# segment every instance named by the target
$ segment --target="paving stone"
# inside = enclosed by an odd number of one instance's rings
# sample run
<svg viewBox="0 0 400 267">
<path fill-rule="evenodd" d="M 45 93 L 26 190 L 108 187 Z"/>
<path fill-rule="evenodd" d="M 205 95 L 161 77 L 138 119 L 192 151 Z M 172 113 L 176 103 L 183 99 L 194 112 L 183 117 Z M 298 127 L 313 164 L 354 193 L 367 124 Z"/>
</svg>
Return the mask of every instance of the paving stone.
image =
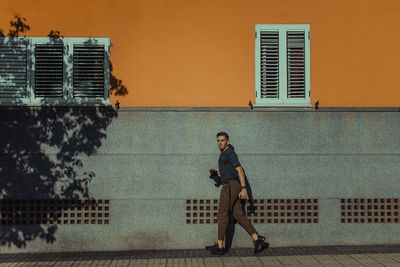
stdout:
<svg viewBox="0 0 400 267">
<path fill-rule="evenodd" d="M 343 266 L 360 266 L 360 265 L 356 260 L 351 257 L 347 255 L 330 255 L 330 256 Z"/>
<path fill-rule="evenodd" d="M 279 262 L 263 262 L 263 265 L 266 267 L 280 267 L 285 266 L 283 265 Z"/>
<path fill-rule="evenodd" d="M 319 262 L 325 266 L 340 266 L 343 265 L 330 255 L 313 255 L 314 258 Z"/>
<path fill-rule="evenodd" d="M 193 258 L 191 259 L 187 259 L 187 263 L 189 261 L 190 266 L 195 267 L 205 266 L 203 259 L 199 258 L 201 259 L 197 258 Z"/>
<path fill-rule="evenodd" d="M 370 257 L 366 254 L 350 254 L 347 256 L 351 257 L 359 263 L 364 266 L 368 265 L 383 266 L 383 265 L 378 262 L 380 261 L 377 261 L 374 259 Z"/>
<path fill-rule="evenodd" d="M 110 265 L 110 267 L 128 267 L 129 265 L 129 261 L 131 260 L 117 260 L 112 262 L 114 262 L 114 265 Z"/>
<path fill-rule="evenodd" d="M 40 261 L 42 262 L 35 262 L 28 265 L 26 266 L 32 266 L 30 267 L 36 266 L 47 267 L 52 266 L 56 263 L 52 262 L 46 262 Z"/>
<path fill-rule="evenodd" d="M 304 265 L 295 258 L 296 257 L 290 256 L 276 256 L 276 259 L 280 262 L 285 266 L 290 266 L 288 265 L 295 266 L 293 265 L 302 266 Z"/>
<path fill-rule="evenodd" d="M 53 266 L 58 267 L 60 267 L 73 266 L 75 262 L 76 261 L 57 261 L 55 265 Z M 75 266 L 77 266 L 76 264 Z"/>
<path fill-rule="evenodd" d="M 243 264 L 239 257 L 223 257 L 220 259 L 222 259 L 224 266 L 230 266 L 234 267 L 239 266 L 243 266 Z"/>
<path fill-rule="evenodd" d="M 368 254 L 368 256 L 374 259 L 378 262 L 385 265 L 399 265 L 400 263 L 397 261 L 393 259 L 388 255 L 382 254 Z"/>
<path fill-rule="evenodd" d="M 270 256 L 268 257 L 259 257 L 261 262 L 266 266 L 283 266 L 283 264 L 274 256 Z"/>
<path fill-rule="evenodd" d="M 72 267 L 79 267 L 83 266 L 81 265 L 82 263 L 83 265 L 84 266 L 91 266 L 89 267 L 97 266 L 97 260 L 87 260 L 83 261 L 79 260 L 75 260 L 77 261 L 74 261 L 74 264 L 70 266 Z M 66 266 L 64 267 L 69 266 L 71 265 L 65 265 Z"/>
<path fill-rule="evenodd" d="M 291 256 L 293 257 L 298 261 L 304 265 L 307 266 L 313 265 L 316 266 L 323 266 L 312 256 L 308 256 L 308 255 L 306 256 Z"/>
<path fill-rule="evenodd" d="M 143 267 L 147 266 L 148 260 L 144 259 L 137 259 L 135 260 L 131 260 L 129 267 L 130 266 L 138 266 Z"/>
<path fill-rule="evenodd" d="M 393 260 L 397 261 L 396 262 L 400 263 L 400 253 L 386 253 L 382 255 L 385 255 Z"/>
<path fill-rule="evenodd" d="M 205 266 L 210 267 L 215 267 L 213 266 L 218 267 L 223 266 L 223 262 L 222 262 L 221 258 L 218 258 L 214 257 L 216 258 L 206 257 L 208 258 L 204 258 L 204 260 Z"/>
<path fill-rule="evenodd" d="M 252 258 L 246 257 L 242 257 L 241 259 L 244 266 L 260 267 L 264 266 L 260 259 L 258 258 Z"/>
</svg>

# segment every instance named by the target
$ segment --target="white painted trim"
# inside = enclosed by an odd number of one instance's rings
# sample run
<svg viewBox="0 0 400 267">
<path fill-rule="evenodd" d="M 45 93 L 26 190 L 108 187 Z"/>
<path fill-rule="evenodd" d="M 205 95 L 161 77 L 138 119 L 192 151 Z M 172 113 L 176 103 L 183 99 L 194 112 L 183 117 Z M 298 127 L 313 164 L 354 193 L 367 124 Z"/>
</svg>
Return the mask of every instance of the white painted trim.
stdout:
<svg viewBox="0 0 400 267">
<path fill-rule="evenodd" d="M 310 24 L 256 24 L 255 29 L 257 36 L 255 43 L 255 91 L 256 95 L 255 100 L 255 106 L 263 106 L 267 107 L 272 105 L 275 106 L 305 106 L 303 107 L 311 106 L 310 99 L 310 41 L 308 38 L 308 34 L 310 31 Z M 260 34 L 262 30 L 271 31 L 279 31 L 279 99 L 269 99 L 261 98 L 260 77 Z M 304 30 L 305 34 L 305 99 L 287 99 L 287 71 L 286 32 L 289 30 Z"/>
</svg>

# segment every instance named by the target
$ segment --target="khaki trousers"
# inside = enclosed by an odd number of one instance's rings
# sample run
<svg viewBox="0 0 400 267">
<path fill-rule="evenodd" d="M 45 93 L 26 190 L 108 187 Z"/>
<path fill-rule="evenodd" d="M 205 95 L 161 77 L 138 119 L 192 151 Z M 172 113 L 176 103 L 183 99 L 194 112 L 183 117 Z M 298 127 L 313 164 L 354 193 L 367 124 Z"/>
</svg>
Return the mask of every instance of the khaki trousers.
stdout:
<svg viewBox="0 0 400 267">
<path fill-rule="evenodd" d="M 240 202 L 239 195 L 241 188 L 239 181 L 235 179 L 225 181 L 221 190 L 220 195 L 218 213 L 217 221 L 218 223 L 218 240 L 224 240 L 227 228 L 229 221 L 229 214 L 232 214 L 233 216 L 246 231 L 251 235 L 257 233 L 250 221 L 247 217 L 242 207 Z"/>
</svg>

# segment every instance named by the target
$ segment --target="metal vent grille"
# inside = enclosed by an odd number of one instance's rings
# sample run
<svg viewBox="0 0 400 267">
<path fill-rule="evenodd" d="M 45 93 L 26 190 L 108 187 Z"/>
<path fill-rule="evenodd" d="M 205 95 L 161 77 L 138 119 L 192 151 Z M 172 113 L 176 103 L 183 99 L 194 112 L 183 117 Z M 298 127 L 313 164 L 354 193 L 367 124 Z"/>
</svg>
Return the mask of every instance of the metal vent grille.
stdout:
<svg viewBox="0 0 400 267">
<path fill-rule="evenodd" d="M 36 44 L 35 47 L 35 97 L 63 97 L 63 44 Z"/>
<path fill-rule="evenodd" d="M 261 98 L 279 98 L 279 33 L 272 31 L 261 31 L 260 63 L 260 68 L 261 73 L 260 78 Z"/>
<path fill-rule="evenodd" d="M 262 223 L 271 224 L 275 223 L 284 224 L 311 223 L 318 223 L 318 199 L 255 199 L 254 202 L 255 210 L 255 214 L 248 215 L 249 220 L 253 223 Z M 217 222 L 218 205 L 219 199 L 186 199 L 186 224 L 216 224 Z M 250 204 L 247 202 L 245 207 L 247 214 L 250 209 Z"/>
<path fill-rule="evenodd" d="M 399 203 L 400 199 L 396 198 L 358 198 L 354 199 L 341 199 L 341 223 L 373 223 L 371 224 L 380 223 L 399 223 L 400 219 L 399 214 Z"/>
<path fill-rule="evenodd" d="M 304 31 L 287 31 L 287 78 L 288 98 L 305 98 L 305 35 Z"/>
<path fill-rule="evenodd" d="M 59 224 L 109 224 L 110 222 L 109 214 L 110 210 L 110 200 L 106 199 L 78 199 L 74 200 L 70 199 L 2 199 L 0 202 L 0 225 L 15 225 L 38 224 L 48 225 Z"/>
<path fill-rule="evenodd" d="M 27 63 L 27 50 L 26 46 L 16 45 L 1 45 L 0 48 L 0 97 L 25 97 L 27 93 Z"/>
<path fill-rule="evenodd" d="M 105 58 L 104 54 L 105 52 L 104 45 L 89 46 L 87 45 L 74 45 L 74 70 L 73 75 L 74 93 L 74 97 L 104 97 L 104 76 Z"/>
</svg>

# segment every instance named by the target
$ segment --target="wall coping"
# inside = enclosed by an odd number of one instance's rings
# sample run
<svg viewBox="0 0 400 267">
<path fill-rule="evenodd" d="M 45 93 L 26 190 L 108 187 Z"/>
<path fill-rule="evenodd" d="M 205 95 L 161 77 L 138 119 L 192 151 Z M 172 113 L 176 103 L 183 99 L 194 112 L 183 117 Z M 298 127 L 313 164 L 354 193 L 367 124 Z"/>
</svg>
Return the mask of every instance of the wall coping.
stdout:
<svg viewBox="0 0 400 267">
<path fill-rule="evenodd" d="M 136 106 L 121 107 L 118 110 L 110 105 L 104 106 L 0 106 L 0 110 L 18 110 L 27 108 L 36 109 L 42 108 L 68 109 L 72 108 L 74 109 L 89 110 L 105 108 L 109 109 L 111 107 L 119 112 L 134 111 L 164 112 L 195 112 L 193 111 L 202 112 L 400 112 L 400 107 L 321 107 L 317 109 L 310 107 L 255 107 L 253 110 L 249 107 L 158 107 Z"/>
<path fill-rule="evenodd" d="M 317 110 L 311 107 L 255 107 L 253 110 L 249 107 L 122 107 L 117 111 L 187 111 L 214 112 L 333 112 L 396 112 L 400 112 L 400 107 L 326 107 L 318 108 Z"/>
</svg>

